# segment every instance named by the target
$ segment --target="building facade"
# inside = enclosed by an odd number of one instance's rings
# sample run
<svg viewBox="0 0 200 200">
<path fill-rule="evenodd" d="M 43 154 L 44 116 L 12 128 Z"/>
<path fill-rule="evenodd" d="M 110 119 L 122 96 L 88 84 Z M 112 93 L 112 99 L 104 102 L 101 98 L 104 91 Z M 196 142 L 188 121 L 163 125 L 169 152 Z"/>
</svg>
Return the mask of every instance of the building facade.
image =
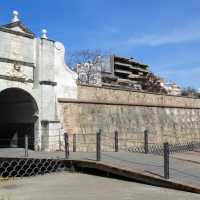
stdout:
<svg viewBox="0 0 200 200">
<path fill-rule="evenodd" d="M 113 55 L 103 59 L 102 66 L 102 78 L 103 82 L 107 82 L 103 80 L 109 79 L 109 76 L 113 81 L 110 82 L 117 82 L 117 84 L 125 86 L 129 86 L 137 88 L 139 87 L 140 89 L 140 85 L 138 85 L 138 81 L 141 76 L 145 76 L 150 73 L 148 67 L 148 65 L 137 61 L 130 57 L 126 57 L 118 55 L 114 54 L 116 55 Z"/>
<path fill-rule="evenodd" d="M 71 67 L 72 70 L 76 72 L 78 76 L 77 77 L 77 84 L 86 84 L 98 86 L 101 86 L 101 65 L 100 61 L 95 63 L 93 63 L 90 61 L 87 62 L 78 64 L 75 66 Z"/>
<path fill-rule="evenodd" d="M 165 84 L 164 87 L 169 95 L 181 95 L 181 91 L 180 87 L 171 81 L 170 82 Z"/>
</svg>

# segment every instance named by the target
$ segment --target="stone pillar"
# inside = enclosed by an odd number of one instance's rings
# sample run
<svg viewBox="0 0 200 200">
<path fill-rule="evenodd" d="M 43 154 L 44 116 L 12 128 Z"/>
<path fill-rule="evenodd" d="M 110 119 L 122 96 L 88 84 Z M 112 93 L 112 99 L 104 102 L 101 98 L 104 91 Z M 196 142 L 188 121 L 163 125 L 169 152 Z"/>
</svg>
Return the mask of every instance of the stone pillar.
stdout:
<svg viewBox="0 0 200 200">
<path fill-rule="evenodd" d="M 43 120 L 41 123 L 42 130 L 40 131 L 42 132 L 41 139 L 41 150 L 44 151 L 53 151 L 60 150 L 62 146 L 63 146 L 61 140 L 62 142 L 62 137 L 60 129 L 60 121 L 56 121 L 56 120 L 53 121 Z"/>
</svg>

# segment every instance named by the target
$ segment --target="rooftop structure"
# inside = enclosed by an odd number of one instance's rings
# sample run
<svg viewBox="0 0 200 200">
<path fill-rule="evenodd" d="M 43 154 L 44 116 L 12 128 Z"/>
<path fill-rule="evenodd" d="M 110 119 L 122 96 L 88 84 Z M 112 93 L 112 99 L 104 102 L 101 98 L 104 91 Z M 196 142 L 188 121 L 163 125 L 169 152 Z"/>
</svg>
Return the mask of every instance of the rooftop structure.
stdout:
<svg viewBox="0 0 200 200">
<path fill-rule="evenodd" d="M 148 65 L 137 61 L 132 58 L 133 57 L 128 57 L 117 55 L 116 54 L 111 56 L 110 56 L 103 59 L 102 66 L 102 79 L 105 78 L 111 77 L 111 78 L 116 80 L 117 83 L 121 85 L 125 85 L 129 86 L 138 87 L 138 80 L 140 76 L 145 76 L 150 73 L 149 72 Z"/>
<path fill-rule="evenodd" d="M 173 95 L 181 95 L 181 91 L 180 87 L 171 81 L 170 82 L 165 84 L 164 87 L 168 93 L 168 94 Z"/>
</svg>

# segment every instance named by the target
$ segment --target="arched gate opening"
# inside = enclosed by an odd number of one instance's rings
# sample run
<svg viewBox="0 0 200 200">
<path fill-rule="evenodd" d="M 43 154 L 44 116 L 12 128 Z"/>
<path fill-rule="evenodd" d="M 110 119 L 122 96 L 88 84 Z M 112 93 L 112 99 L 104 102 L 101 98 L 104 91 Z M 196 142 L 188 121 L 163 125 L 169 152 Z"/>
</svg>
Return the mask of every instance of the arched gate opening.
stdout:
<svg viewBox="0 0 200 200">
<path fill-rule="evenodd" d="M 25 138 L 24 140 L 25 135 L 28 135 L 29 139 L 28 144 L 29 142 L 29 147 L 27 148 L 34 150 L 34 125 L 37 120 L 38 107 L 34 99 L 30 94 L 23 90 L 18 88 L 10 88 L 4 90 L 0 92 L 0 146 L 1 148 L 12 147 L 17 147 L 24 148 L 25 146 Z"/>
</svg>

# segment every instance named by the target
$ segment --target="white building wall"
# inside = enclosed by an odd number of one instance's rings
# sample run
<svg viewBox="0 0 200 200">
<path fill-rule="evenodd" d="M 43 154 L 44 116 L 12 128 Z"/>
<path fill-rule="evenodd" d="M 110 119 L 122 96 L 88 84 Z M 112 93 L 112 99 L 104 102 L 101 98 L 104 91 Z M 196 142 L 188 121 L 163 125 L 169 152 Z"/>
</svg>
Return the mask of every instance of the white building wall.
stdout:
<svg viewBox="0 0 200 200">
<path fill-rule="evenodd" d="M 168 83 L 167 82 L 164 86 L 164 87 L 168 93 L 168 94 L 173 95 L 181 95 L 181 91 L 180 87 L 172 82 Z"/>
</svg>

